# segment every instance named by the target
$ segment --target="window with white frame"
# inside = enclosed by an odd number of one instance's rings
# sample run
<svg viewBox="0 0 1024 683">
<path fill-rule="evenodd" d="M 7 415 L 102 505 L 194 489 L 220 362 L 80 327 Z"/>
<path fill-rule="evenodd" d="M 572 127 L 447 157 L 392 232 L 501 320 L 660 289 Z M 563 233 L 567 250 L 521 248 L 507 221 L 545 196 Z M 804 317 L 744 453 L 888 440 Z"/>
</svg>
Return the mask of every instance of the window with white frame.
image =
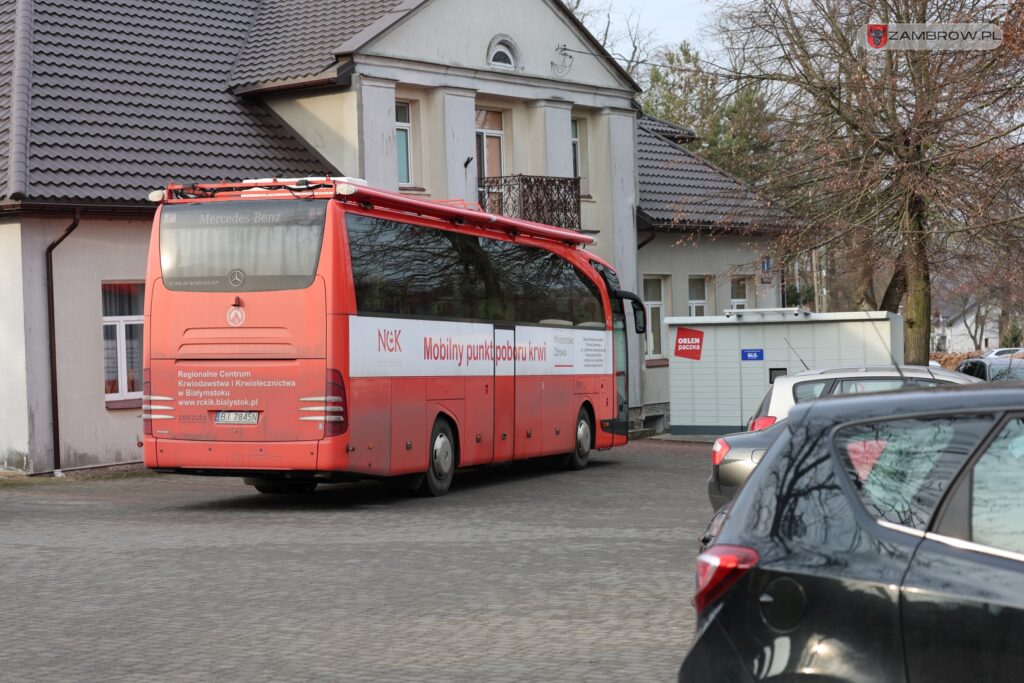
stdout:
<svg viewBox="0 0 1024 683">
<path fill-rule="evenodd" d="M 504 140 L 504 123 L 502 111 L 476 109 L 476 120 L 477 173 L 480 180 L 479 186 L 480 204 L 485 210 L 492 213 L 501 213 L 500 195 L 487 196 L 482 179 L 492 177 L 500 177 L 504 175 L 504 162 L 503 158 Z"/>
<path fill-rule="evenodd" d="M 503 163 L 504 129 L 503 113 L 500 111 L 477 109 L 476 114 L 477 165 L 479 178 L 503 176 Z"/>
<path fill-rule="evenodd" d="M 689 316 L 703 316 L 707 315 L 707 280 L 705 276 L 695 276 L 689 278 L 688 282 Z"/>
<path fill-rule="evenodd" d="M 398 180 L 399 186 L 409 186 L 413 184 L 412 170 L 413 166 L 412 151 L 412 108 L 409 102 L 396 102 L 396 139 Z"/>
<path fill-rule="evenodd" d="M 580 195 L 589 195 L 587 140 L 586 119 L 574 118 L 571 121 L 571 139 L 570 137 L 573 171 L 573 177 L 580 178 Z"/>
<path fill-rule="evenodd" d="M 579 130 L 580 124 L 579 119 L 571 119 L 571 142 L 573 170 L 573 177 L 580 177 L 581 173 L 580 142 Z"/>
<path fill-rule="evenodd" d="M 662 324 L 664 317 L 664 300 L 663 296 L 664 284 L 664 279 L 660 277 L 644 277 L 643 284 L 644 303 L 648 313 L 646 357 L 663 357 L 662 334 Z"/>
<path fill-rule="evenodd" d="M 735 277 L 731 279 L 730 290 L 730 307 L 735 310 L 740 310 L 748 308 L 748 278 L 744 277 Z"/>
<path fill-rule="evenodd" d="M 143 283 L 103 283 L 102 288 L 102 323 L 104 358 L 104 393 L 107 401 L 141 399 L 143 383 Z"/>
</svg>

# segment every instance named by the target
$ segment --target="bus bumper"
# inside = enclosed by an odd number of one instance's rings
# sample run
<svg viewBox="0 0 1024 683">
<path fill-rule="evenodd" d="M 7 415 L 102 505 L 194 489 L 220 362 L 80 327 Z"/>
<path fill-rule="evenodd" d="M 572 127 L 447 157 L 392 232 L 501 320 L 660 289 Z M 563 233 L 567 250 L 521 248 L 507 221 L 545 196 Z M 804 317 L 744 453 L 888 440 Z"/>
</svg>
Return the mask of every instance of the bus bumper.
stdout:
<svg viewBox="0 0 1024 683">
<path fill-rule="evenodd" d="M 149 468 L 162 469 L 217 470 L 252 470 L 256 471 L 279 470 L 317 471 L 318 453 L 321 447 L 319 441 L 293 442 L 227 442 L 161 439 L 146 437 L 144 444 L 144 464 Z"/>
</svg>

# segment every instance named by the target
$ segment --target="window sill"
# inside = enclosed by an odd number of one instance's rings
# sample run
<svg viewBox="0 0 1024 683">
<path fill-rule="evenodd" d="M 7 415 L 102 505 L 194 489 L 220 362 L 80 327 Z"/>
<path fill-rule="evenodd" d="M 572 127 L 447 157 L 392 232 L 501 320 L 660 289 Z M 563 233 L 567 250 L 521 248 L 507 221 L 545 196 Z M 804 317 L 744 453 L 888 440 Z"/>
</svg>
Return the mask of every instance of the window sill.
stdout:
<svg viewBox="0 0 1024 683">
<path fill-rule="evenodd" d="M 106 399 L 105 406 L 107 410 L 134 410 L 141 409 L 143 402 L 141 398 L 135 398 L 133 399 L 107 400 Z"/>
<path fill-rule="evenodd" d="M 411 186 L 406 186 L 404 185 L 399 187 L 399 192 L 403 193 L 416 194 L 428 194 L 427 190 L 423 187 Z"/>
<path fill-rule="evenodd" d="M 649 358 L 645 360 L 645 367 L 649 368 L 668 367 L 670 363 L 669 359 L 665 358 Z"/>
</svg>

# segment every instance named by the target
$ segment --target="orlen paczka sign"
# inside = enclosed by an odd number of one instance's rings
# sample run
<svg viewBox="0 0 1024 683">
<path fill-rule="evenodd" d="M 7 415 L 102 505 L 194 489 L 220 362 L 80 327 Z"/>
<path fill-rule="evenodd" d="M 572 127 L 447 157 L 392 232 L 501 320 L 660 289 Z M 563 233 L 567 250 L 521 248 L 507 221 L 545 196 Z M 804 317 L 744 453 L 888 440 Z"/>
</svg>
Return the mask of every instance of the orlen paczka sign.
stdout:
<svg viewBox="0 0 1024 683">
<path fill-rule="evenodd" d="M 677 331 L 674 354 L 678 357 L 700 361 L 702 353 L 704 334 L 703 330 L 698 330 L 680 327 Z"/>
</svg>

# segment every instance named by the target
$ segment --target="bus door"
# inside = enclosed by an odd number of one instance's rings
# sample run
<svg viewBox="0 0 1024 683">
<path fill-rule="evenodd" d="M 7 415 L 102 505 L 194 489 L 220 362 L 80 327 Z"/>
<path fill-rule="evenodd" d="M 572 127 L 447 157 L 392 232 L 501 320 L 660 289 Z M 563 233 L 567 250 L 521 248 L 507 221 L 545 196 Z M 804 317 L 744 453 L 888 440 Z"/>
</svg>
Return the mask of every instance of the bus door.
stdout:
<svg viewBox="0 0 1024 683">
<path fill-rule="evenodd" d="M 628 441 L 629 421 L 629 357 L 626 309 L 630 300 L 633 328 L 638 335 L 646 334 L 646 312 L 637 295 L 620 289 L 616 294 L 617 298 L 612 300 L 612 307 L 614 364 L 617 411 L 610 430 L 613 435 L 613 446 L 625 445 Z"/>
<path fill-rule="evenodd" d="M 512 460 L 514 456 L 515 414 L 515 332 L 514 327 L 496 327 L 494 331 L 495 364 L 494 369 L 494 455 L 493 462 L 503 462 Z"/>
<path fill-rule="evenodd" d="M 623 445 L 627 442 L 628 430 L 628 415 L 629 409 L 628 392 L 629 386 L 628 375 L 629 369 L 628 342 L 625 324 L 625 317 L 621 309 L 616 311 L 613 305 L 613 350 L 615 381 L 616 404 L 617 408 L 615 417 L 612 423 L 613 446 Z"/>
</svg>

